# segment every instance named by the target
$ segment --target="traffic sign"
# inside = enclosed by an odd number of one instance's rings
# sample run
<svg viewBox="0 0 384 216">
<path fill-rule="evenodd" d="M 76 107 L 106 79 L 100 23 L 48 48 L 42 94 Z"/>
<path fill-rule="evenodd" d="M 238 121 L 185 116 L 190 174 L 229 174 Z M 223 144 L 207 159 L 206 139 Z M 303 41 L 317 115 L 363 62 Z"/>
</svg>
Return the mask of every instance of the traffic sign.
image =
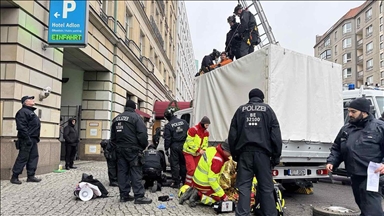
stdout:
<svg viewBox="0 0 384 216">
<path fill-rule="evenodd" d="M 88 0 L 50 0 L 50 9 L 48 27 L 48 42 L 49 46 L 60 47 L 84 47 L 87 45 L 88 25 Z"/>
</svg>

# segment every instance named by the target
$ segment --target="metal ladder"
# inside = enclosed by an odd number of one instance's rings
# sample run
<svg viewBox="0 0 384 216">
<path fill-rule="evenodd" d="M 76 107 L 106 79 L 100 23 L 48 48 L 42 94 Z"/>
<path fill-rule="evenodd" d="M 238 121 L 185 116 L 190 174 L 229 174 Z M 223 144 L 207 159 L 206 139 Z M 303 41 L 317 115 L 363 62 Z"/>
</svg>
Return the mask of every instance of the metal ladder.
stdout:
<svg viewBox="0 0 384 216">
<path fill-rule="evenodd" d="M 250 11 L 255 17 L 261 41 L 259 45 L 256 45 L 259 49 L 270 44 L 280 45 L 279 44 L 279 42 L 277 42 L 273 34 L 271 26 L 270 26 L 266 16 L 259 0 L 245 1 L 247 0 L 238 0 L 239 4 L 241 4 L 244 8 L 248 8 L 248 11 Z M 252 5 L 254 6 L 255 10 L 255 12 L 251 11 L 250 9 Z M 248 2 L 253 2 L 249 5 L 248 7 Z"/>
</svg>

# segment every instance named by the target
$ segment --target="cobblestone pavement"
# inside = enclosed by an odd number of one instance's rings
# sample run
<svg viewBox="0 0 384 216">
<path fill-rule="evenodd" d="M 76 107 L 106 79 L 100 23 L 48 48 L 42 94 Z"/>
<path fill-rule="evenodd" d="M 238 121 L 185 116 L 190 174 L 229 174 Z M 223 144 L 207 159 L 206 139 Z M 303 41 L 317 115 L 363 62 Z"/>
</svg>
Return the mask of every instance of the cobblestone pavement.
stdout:
<svg viewBox="0 0 384 216">
<path fill-rule="evenodd" d="M 47 215 L 51 216 L 78 215 L 167 215 L 215 215 L 214 211 L 210 207 L 204 206 L 198 206 L 195 208 L 190 208 L 187 204 L 179 205 L 176 197 L 174 201 L 162 202 L 157 201 L 158 196 L 173 194 L 177 196 L 177 189 L 165 188 L 160 192 L 152 193 L 148 190 L 145 195 L 153 199 L 153 203 L 148 205 L 134 205 L 133 202 L 119 203 L 119 197 L 118 188 L 114 187 L 109 187 L 106 162 L 75 161 L 75 165 L 79 168 L 62 173 L 51 173 L 38 176 L 43 180 L 39 183 L 27 183 L 25 178 L 20 179 L 23 183 L 20 185 L 13 185 L 7 180 L 1 180 L 1 215 Z M 336 204 L 341 200 L 340 205 L 355 207 L 350 187 L 338 184 L 319 183 L 315 185 L 315 191 L 314 195 L 289 195 L 286 197 L 286 215 L 291 216 L 296 216 L 301 215 L 306 216 L 312 215 L 310 208 L 311 204 L 320 205 Z M 80 181 L 82 173 L 86 173 L 92 175 L 103 183 L 109 192 L 110 197 L 91 200 L 86 202 L 75 199 L 73 193 L 76 183 Z M 162 203 L 166 205 L 166 209 L 161 210 L 156 207 Z M 233 213 L 221 215 L 235 215 Z"/>
</svg>

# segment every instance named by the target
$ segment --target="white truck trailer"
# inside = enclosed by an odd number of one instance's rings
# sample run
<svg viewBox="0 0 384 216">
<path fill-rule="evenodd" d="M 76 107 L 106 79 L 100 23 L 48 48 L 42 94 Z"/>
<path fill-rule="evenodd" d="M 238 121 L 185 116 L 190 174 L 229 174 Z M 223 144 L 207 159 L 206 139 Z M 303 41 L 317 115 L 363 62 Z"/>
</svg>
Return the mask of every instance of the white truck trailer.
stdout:
<svg viewBox="0 0 384 216">
<path fill-rule="evenodd" d="M 308 180 L 315 180 L 328 177 L 328 173 L 324 166 L 333 141 L 343 124 L 342 71 L 341 65 L 302 54 L 274 45 L 269 45 L 227 65 L 196 78 L 194 99 L 192 108 L 185 109 L 175 112 L 176 116 L 187 121 L 192 126 L 198 123 L 203 116 L 208 116 L 211 121 L 209 142 L 213 144 L 222 142 L 227 138 L 232 117 L 239 106 L 248 102 L 248 92 L 252 89 L 257 87 L 265 93 L 265 101 L 274 109 L 280 124 L 283 141 L 281 163 L 273 171 L 274 178 L 283 183 L 298 183 L 297 179 Z"/>
</svg>

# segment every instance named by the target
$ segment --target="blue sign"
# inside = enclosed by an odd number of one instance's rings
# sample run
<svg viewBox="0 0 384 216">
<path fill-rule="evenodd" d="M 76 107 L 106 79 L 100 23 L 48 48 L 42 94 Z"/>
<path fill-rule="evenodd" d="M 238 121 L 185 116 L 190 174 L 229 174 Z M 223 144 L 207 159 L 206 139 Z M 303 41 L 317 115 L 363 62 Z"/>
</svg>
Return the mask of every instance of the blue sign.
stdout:
<svg viewBox="0 0 384 216">
<path fill-rule="evenodd" d="M 68 46 L 75 47 L 73 46 L 84 47 L 87 45 L 88 25 L 88 0 L 50 0 L 50 9 L 48 27 L 48 43 L 50 46 L 63 47 Z"/>
</svg>

